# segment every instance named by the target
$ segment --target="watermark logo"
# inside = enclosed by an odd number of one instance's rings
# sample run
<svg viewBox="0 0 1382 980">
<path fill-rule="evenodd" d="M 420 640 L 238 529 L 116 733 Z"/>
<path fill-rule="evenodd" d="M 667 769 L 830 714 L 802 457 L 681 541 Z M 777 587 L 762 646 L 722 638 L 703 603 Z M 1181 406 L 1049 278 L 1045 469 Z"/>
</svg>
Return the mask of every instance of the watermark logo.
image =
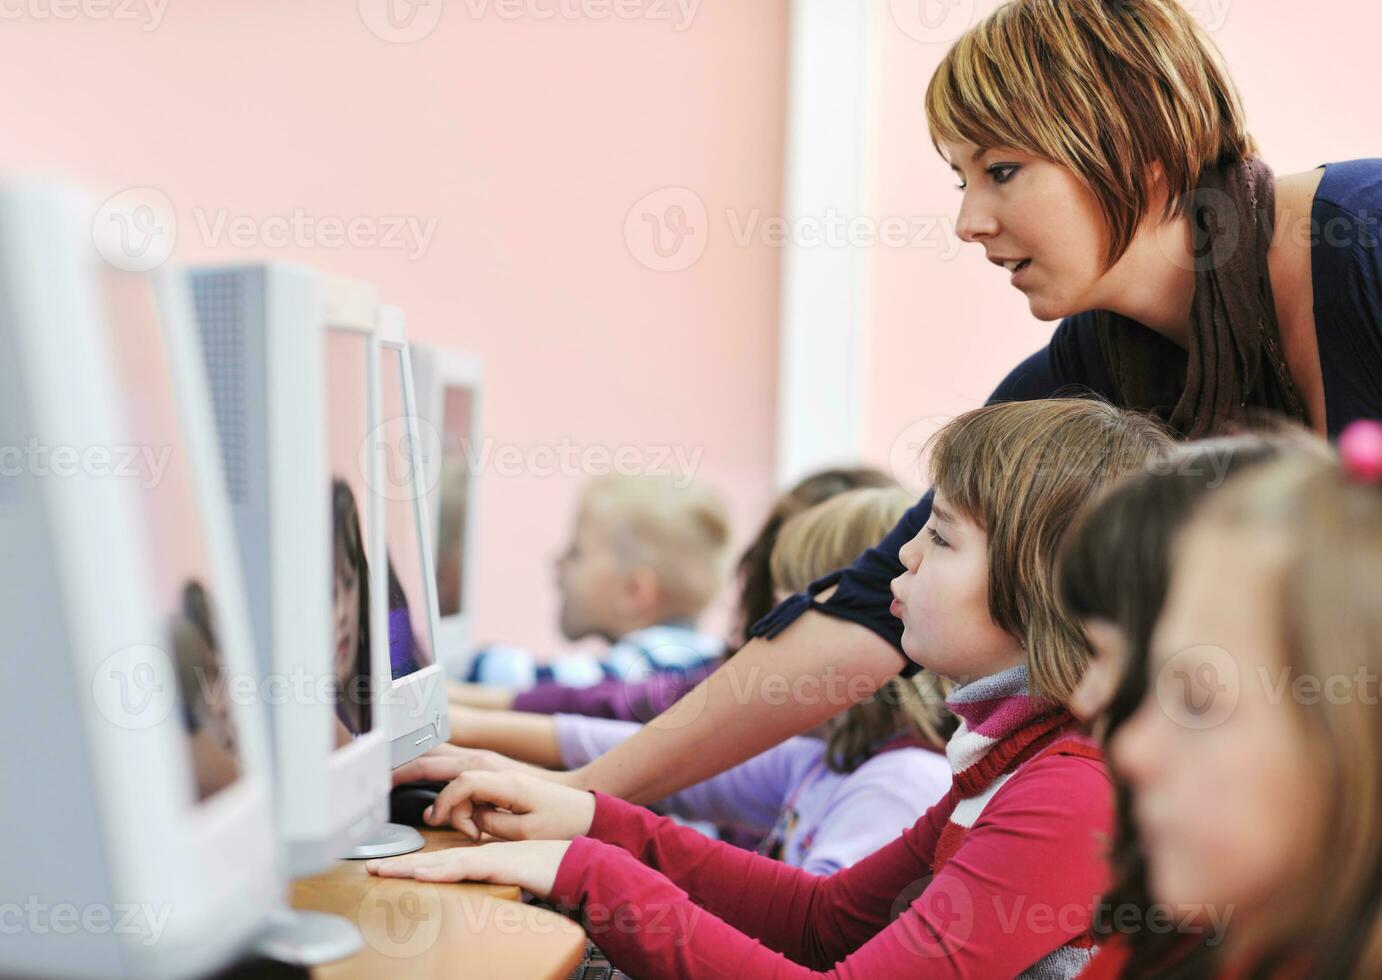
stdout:
<svg viewBox="0 0 1382 980">
<path fill-rule="evenodd" d="M 367 29 L 379 39 L 392 44 L 407 44 L 421 40 L 431 34 L 440 22 L 445 0 L 358 0 L 357 5 L 359 14 Z"/>
<path fill-rule="evenodd" d="M 129 730 L 149 729 L 163 722 L 172 711 L 177 700 L 177 692 L 171 660 L 165 651 L 152 645 L 132 645 L 115 652 L 99 665 L 92 679 L 92 692 L 95 703 L 102 716 L 116 726 Z"/>
<path fill-rule="evenodd" d="M 171 200 L 162 191 L 151 187 L 134 187 L 113 195 L 101 205 L 92 221 L 92 238 L 97 251 L 112 267 L 129 272 L 147 272 L 161 265 L 172 256 L 177 237 L 177 224 Z"/>
<path fill-rule="evenodd" d="M 357 920 L 361 934 L 371 948 L 390 958 L 400 959 L 418 956 L 433 947 L 440 935 L 443 921 L 443 911 L 439 887 L 419 884 L 402 879 L 379 879 L 366 893 L 361 903 Z"/>
<path fill-rule="evenodd" d="M 148 33 L 157 30 L 161 24 L 171 0 L 0 0 L 0 20 L 65 21 L 83 20 L 139 23 L 141 31 Z"/>
<path fill-rule="evenodd" d="M 709 227 L 708 215 L 705 203 L 694 191 L 684 187 L 666 187 L 644 196 L 627 213 L 624 226 L 625 241 L 633 257 L 648 269 L 661 272 L 676 272 L 684 270 L 695 264 L 703 254 L 708 243 Z"/>
<path fill-rule="evenodd" d="M 390 501 L 411 501 L 430 493 L 439 477 L 441 467 L 434 462 L 441 459 L 442 445 L 441 437 L 436 427 L 423 418 L 403 416 L 381 422 L 367 436 L 359 450 L 358 463 L 371 491 Z M 370 453 L 375 455 L 377 465 L 372 468 L 368 465 Z"/>
<path fill-rule="evenodd" d="M 975 14 L 975 0 L 889 0 L 889 7 L 894 22 L 905 35 L 916 41 L 929 44 L 945 44 L 954 41 L 973 23 Z"/>
<path fill-rule="evenodd" d="M 108 934 L 137 937 L 140 944 L 146 947 L 156 945 L 162 936 L 172 912 L 171 904 L 132 903 L 96 904 L 80 906 L 67 902 L 48 903 L 31 894 L 23 903 L 13 902 L 0 903 L 0 935 L 17 935 L 25 933 L 32 935 L 72 935 L 80 932 L 92 935 Z"/>
<path fill-rule="evenodd" d="M 1211 645 L 1196 645 L 1180 651 L 1168 659 L 1159 670 L 1155 679 L 1154 687 L 1159 706 L 1171 720 L 1184 727 L 1199 730 L 1207 730 L 1222 724 L 1231 716 L 1239 701 L 1241 681 L 1236 661 L 1225 649 Z"/>
</svg>

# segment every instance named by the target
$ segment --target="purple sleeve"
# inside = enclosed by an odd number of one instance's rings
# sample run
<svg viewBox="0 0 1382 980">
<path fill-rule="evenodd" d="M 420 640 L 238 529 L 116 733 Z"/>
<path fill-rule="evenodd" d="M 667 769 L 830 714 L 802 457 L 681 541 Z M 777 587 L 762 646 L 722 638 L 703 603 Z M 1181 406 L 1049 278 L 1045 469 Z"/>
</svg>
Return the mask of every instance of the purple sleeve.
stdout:
<svg viewBox="0 0 1382 980">
<path fill-rule="evenodd" d="M 568 714 L 629 721 L 646 722 L 655 718 L 708 675 L 714 667 L 699 666 L 685 670 L 670 670 L 654 674 L 638 680 L 608 680 L 584 687 L 566 687 L 550 681 L 541 682 L 529 690 L 515 694 L 513 710 L 544 714 Z"/>
<path fill-rule="evenodd" d="M 791 789 L 823 752 L 819 740 L 798 737 L 786 741 L 716 776 L 657 801 L 654 810 L 690 819 L 747 827 L 763 832 L 771 828 Z M 569 769 L 582 766 L 638 731 L 643 726 L 633 723 L 565 715 L 555 717 L 556 736 L 564 765 Z M 910 826 L 920 813 L 902 826 Z M 904 828 L 898 827 L 892 837 Z"/>
<path fill-rule="evenodd" d="M 811 838 L 799 860 L 803 870 L 827 876 L 850 866 L 877 851 L 911 827 L 949 791 L 953 777 L 945 755 L 914 747 L 881 753 L 844 778 L 830 797 L 827 811 L 810 817 L 814 822 Z"/>
</svg>

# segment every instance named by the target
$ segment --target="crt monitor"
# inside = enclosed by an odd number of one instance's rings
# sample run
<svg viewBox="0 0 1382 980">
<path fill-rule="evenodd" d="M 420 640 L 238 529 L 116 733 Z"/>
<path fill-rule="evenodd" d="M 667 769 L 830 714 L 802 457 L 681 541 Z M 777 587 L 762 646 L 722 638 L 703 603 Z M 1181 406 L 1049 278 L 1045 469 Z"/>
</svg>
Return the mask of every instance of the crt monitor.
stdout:
<svg viewBox="0 0 1382 980">
<path fill-rule="evenodd" d="M 423 464 L 411 366 L 401 310 L 384 306 L 379 323 L 379 368 L 382 420 L 370 443 L 378 457 L 379 495 L 386 509 L 385 523 L 389 655 L 392 681 L 388 707 L 392 764 L 397 767 L 448 739 L 449 725 L 443 671 L 437 660 L 437 594 L 423 481 Z"/>
<path fill-rule="evenodd" d="M 267 686 L 285 871 L 294 878 L 319 871 L 379 830 L 386 820 L 389 779 L 388 734 L 378 708 L 389 684 L 384 643 L 384 569 L 373 556 L 381 546 L 382 511 L 370 491 L 372 455 L 361 450 L 378 413 L 374 335 L 379 303 L 373 287 L 294 265 L 273 263 L 193 269 L 191 279 L 257 650 Z"/>
<path fill-rule="evenodd" d="M 464 676 L 472 651 L 477 514 L 479 505 L 477 464 L 485 455 L 481 441 L 482 365 L 477 358 L 439 347 L 410 343 L 410 357 L 415 385 L 423 481 L 431 532 L 430 541 L 438 600 L 437 659 L 451 676 Z"/>
<path fill-rule="evenodd" d="M 259 684 L 186 283 L 175 271 L 148 275 L 106 266 L 91 247 L 92 208 L 75 192 L 46 185 L 0 185 L 0 525 L 6 560 L 0 566 L 0 622 L 5 622 L 4 661 L 19 665 L 0 687 L 0 783 L 5 809 L 0 874 L 11 902 L 0 957 L 7 975 L 156 978 L 203 975 L 235 961 L 257 938 L 271 912 L 283 905 L 284 884 L 275 867 L 269 758 L 262 710 L 251 693 Z"/>
</svg>

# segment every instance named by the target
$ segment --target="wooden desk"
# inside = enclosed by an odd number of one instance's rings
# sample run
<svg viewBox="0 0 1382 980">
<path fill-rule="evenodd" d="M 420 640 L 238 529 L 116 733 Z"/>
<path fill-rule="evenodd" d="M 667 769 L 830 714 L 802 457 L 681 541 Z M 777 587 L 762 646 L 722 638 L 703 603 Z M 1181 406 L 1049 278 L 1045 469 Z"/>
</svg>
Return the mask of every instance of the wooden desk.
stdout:
<svg viewBox="0 0 1382 980">
<path fill-rule="evenodd" d="M 521 903 L 518 887 L 480 884 L 434 884 L 405 879 L 383 879 L 367 875 L 362 861 L 340 861 L 331 871 L 295 882 L 290 900 L 294 908 L 337 913 L 357 924 L 365 941 L 364 949 L 352 957 L 312 970 L 313 980 L 363 980 L 383 977 L 428 979 L 446 977 L 563 979 L 583 960 L 586 938 L 579 926 L 563 916 Z M 469 844 L 458 832 L 423 830 L 426 851 Z"/>
</svg>

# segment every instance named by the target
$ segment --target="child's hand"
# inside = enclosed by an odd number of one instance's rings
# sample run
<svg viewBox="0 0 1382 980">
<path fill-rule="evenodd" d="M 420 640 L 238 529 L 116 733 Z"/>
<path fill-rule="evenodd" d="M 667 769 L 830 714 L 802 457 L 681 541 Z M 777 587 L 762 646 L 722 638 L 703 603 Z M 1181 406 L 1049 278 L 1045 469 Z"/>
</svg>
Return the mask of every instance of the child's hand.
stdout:
<svg viewBox="0 0 1382 980">
<path fill-rule="evenodd" d="M 413 878 L 420 881 L 439 882 L 468 881 L 516 885 L 540 898 L 546 899 L 551 893 L 559 867 L 569 846 L 568 841 L 525 841 L 513 843 L 497 843 L 416 853 L 399 857 L 367 861 L 365 867 L 369 873 L 382 877 Z"/>
<path fill-rule="evenodd" d="M 489 750 L 466 748 L 444 743 L 392 771 L 392 780 L 394 785 L 417 781 L 451 781 L 463 772 L 472 770 L 529 772 L 540 775 L 546 771 Z"/>
<path fill-rule="evenodd" d="M 594 816 L 595 800 L 593 795 L 526 774 L 473 771 L 462 773 L 439 793 L 434 803 L 424 814 L 424 820 L 431 826 L 449 825 L 477 840 L 483 832 L 507 840 L 568 840 L 588 833 Z"/>
<path fill-rule="evenodd" d="M 448 680 L 447 685 L 448 701 L 453 704 L 477 708 L 500 710 L 512 710 L 515 692 L 507 688 L 493 685 L 475 684 Z"/>
</svg>

